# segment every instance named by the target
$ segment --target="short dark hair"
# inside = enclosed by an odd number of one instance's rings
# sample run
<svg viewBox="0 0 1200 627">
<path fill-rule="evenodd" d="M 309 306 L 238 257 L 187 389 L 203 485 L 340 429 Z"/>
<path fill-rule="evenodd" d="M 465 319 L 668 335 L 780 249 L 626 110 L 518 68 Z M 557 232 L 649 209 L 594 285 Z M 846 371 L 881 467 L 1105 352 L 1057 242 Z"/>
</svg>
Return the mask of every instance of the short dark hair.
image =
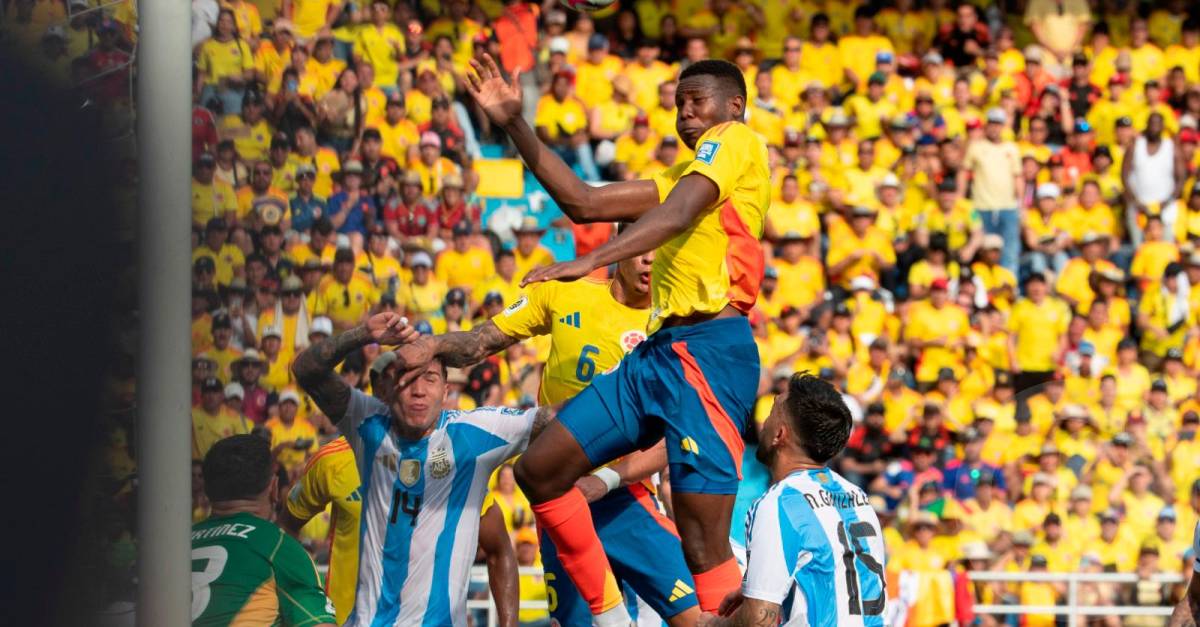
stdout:
<svg viewBox="0 0 1200 627">
<path fill-rule="evenodd" d="M 721 84 L 723 88 L 733 91 L 730 95 L 740 95 L 744 100 L 747 95 L 747 90 L 744 76 L 739 68 L 731 62 L 717 59 L 704 59 L 690 65 L 682 71 L 679 77 L 679 82 L 689 77 L 706 75 L 712 77 Z"/>
<path fill-rule="evenodd" d="M 824 464 L 841 452 L 849 438 L 853 422 L 849 411 L 839 392 L 832 384 L 808 373 L 795 373 L 790 380 L 786 407 L 789 418 L 803 449 L 814 462 Z"/>
<path fill-rule="evenodd" d="M 202 467 L 205 493 L 212 502 L 255 499 L 267 488 L 272 477 L 272 458 L 270 444 L 260 437 L 248 433 L 229 437 L 215 443 L 205 456 Z"/>
</svg>

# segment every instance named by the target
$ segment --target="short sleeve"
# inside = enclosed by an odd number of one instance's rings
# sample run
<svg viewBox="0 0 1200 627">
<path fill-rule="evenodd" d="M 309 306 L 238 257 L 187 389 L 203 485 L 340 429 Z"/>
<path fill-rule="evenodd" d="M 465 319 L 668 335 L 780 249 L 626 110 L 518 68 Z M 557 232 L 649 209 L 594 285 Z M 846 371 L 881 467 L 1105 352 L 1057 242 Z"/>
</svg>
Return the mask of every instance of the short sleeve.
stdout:
<svg viewBox="0 0 1200 627">
<path fill-rule="evenodd" d="M 456 423 L 474 426 L 487 435 L 476 442 L 487 442 L 478 447 L 476 454 L 480 456 L 487 456 L 495 460 L 496 465 L 524 451 L 528 444 L 531 431 L 539 409 L 535 408 L 524 410 L 502 407 L 484 407 L 459 414 L 455 419 Z M 496 437 L 504 442 L 496 443 Z"/>
<path fill-rule="evenodd" d="M 746 125 L 738 122 L 730 122 L 710 128 L 697 142 L 694 158 L 680 176 L 697 173 L 713 181 L 717 185 L 719 192 L 719 200 L 727 199 L 746 170 L 752 163 L 755 144 L 760 141 Z"/>
<path fill-rule="evenodd" d="M 289 492 L 286 505 L 288 511 L 295 519 L 306 521 L 323 512 L 326 506 L 333 498 L 330 489 L 329 480 L 332 475 L 325 462 L 331 458 L 327 455 L 315 458 Z"/>
<path fill-rule="evenodd" d="M 556 282 L 543 282 L 537 284 L 525 294 L 505 308 L 501 313 L 493 317 L 492 321 L 501 332 L 510 337 L 519 340 L 549 333 L 552 321 L 551 308 L 554 294 L 560 284 Z"/>
<path fill-rule="evenodd" d="M 368 418 L 375 415 L 389 415 L 389 408 L 382 401 L 359 390 L 352 388 L 350 401 L 345 414 L 336 424 L 339 429 L 346 437 L 356 451 L 360 449 L 358 438 L 358 427 Z"/>
<path fill-rule="evenodd" d="M 278 591 L 280 616 L 282 623 L 291 627 L 300 627 L 323 624 L 336 624 L 335 611 L 332 603 L 324 592 L 318 572 L 312 560 L 299 543 L 291 537 L 284 535 L 281 543 L 272 561 Z"/>
<path fill-rule="evenodd" d="M 743 582 L 743 594 L 747 597 L 781 605 L 792 586 L 792 574 L 786 562 L 779 517 L 778 496 L 769 493 L 760 500 L 747 515 L 747 551 L 749 558 Z"/>
<path fill-rule="evenodd" d="M 553 103 L 553 99 L 548 96 L 543 96 L 537 103 L 534 122 L 534 127 L 541 127 L 552 128 L 557 124 L 556 117 L 556 108 Z"/>
<path fill-rule="evenodd" d="M 678 180 L 690 166 L 690 162 L 686 161 L 655 173 L 652 177 L 653 182 L 655 183 L 658 191 L 660 203 L 664 201 Z"/>
</svg>

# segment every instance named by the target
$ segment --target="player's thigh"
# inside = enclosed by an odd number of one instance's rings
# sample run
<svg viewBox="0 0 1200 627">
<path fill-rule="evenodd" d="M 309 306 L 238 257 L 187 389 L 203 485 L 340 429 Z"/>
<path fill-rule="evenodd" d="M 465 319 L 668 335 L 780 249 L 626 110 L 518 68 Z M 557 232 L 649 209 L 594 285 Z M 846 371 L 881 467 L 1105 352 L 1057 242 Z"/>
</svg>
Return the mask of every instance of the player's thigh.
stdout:
<svg viewBox="0 0 1200 627">
<path fill-rule="evenodd" d="M 544 531 L 541 535 L 541 555 L 547 594 L 548 607 L 553 620 L 563 627 L 575 625 L 590 625 L 592 618 L 589 606 L 570 579 L 557 556 L 557 552 L 548 535 Z"/>
<path fill-rule="evenodd" d="M 681 549 L 678 534 L 672 521 L 661 514 L 649 492 L 639 484 L 615 491 L 592 505 L 592 515 L 598 533 L 615 575 L 630 586 L 661 617 L 668 619 L 697 605 L 694 583 Z"/>
<path fill-rule="evenodd" d="M 587 473 L 594 467 L 578 440 L 560 421 L 550 423 L 518 459 L 514 467 L 514 477 L 529 500 L 535 504 L 556 498 L 571 489 L 577 479 Z"/>
<path fill-rule="evenodd" d="M 666 448 L 671 468 L 671 486 L 673 492 L 734 495 L 741 480 L 741 466 L 745 445 L 742 434 L 756 398 L 760 373 L 757 350 L 753 343 L 721 344 L 691 340 L 672 343 L 672 368 L 663 370 L 675 378 L 670 384 L 676 391 L 672 399 L 672 406 L 664 410 Z"/>
</svg>

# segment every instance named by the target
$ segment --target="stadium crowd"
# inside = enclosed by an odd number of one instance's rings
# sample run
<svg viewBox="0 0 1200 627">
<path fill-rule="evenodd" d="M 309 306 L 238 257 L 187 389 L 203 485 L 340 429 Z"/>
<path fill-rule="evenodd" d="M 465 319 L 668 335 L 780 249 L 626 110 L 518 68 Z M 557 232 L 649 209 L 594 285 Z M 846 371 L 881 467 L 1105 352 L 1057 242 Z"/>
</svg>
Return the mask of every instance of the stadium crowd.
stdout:
<svg viewBox="0 0 1200 627">
<path fill-rule="evenodd" d="M 750 93 L 746 123 L 768 142 L 774 194 L 762 247 L 768 262 L 752 319 L 763 367 L 758 420 L 765 417 L 774 388 L 797 370 L 817 373 L 840 388 L 859 425 L 835 468 L 866 489 L 886 528 L 890 594 L 910 589 L 910 625 L 994 620 L 971 612 L 972 603 L 1054 604 L 1066 598 L 1062 585 L 971 583 L 966 570 L 1138 573 L 1138 585 L 1083 585 L 1080 598 L 1093 605 L 1163 605 L 1177 600 L 1181 587 L 1150 583 L 1151 572 L 1191 573 L 1191 534 L 1200 514 L 1200 402 L 1196 398 L 1200 351 L 1200 19 L 1185 4 L 1060 1 L 839 3 L 816 0 L 633 0 L 591 15 L 515 0 L 340 3 L 336 0 L 192 0 L 194 68 L 192 346 L 194 459 L 230 434 L 259 432 L 269 439 L 286 485 L 335 430 L 296 386 L 289 364 L 297 352 L 380 311 L 401 312 L 425 334 L 468 329 L 520 298 L 520 279 L 533 268 L 584 253 L 612 236 L 613 225 L 574 226 L 550 207 L 532 201 L 522 220 L 490 220 L 497 204 L 481 193 L 481 162 L 512 154 L 464 92 L 469 61 L 489 52 L 509 75 L 520 70 L 527 114 L 541 138 L 591 182 L 640 178 L 693 156 L 675 134 L 675 76 L 689 63 L 709 57 L 730 59 L 743 70 Z M 98 103 L 118 107 L 129 98 L 122 69 L 136 41 L 135 5 L 129 1 L 79 15 L 87 0 L 19 0 L 6 4 L 2 33 L 50 75 L 79 82 Z M 451 407 L 532 406 L 548 344 L 532 339 L 451 377 Z M 532 517 L 508 470 L 500 469 L 493 488 L 524 566 L 538 562 Z M 348 383 L 367 390 L 379 346 L 347 358 L 340 371 Z M 109 457 L 114 476 L 135 471 L 125 434 L 115 433 Z M 319 556 L 327 551 L 328 519 L 311 522 L 302 535 Z M 522 598 L 546 598 L 534 577 L 522 577 Z M 521 621 L 536 624 L 546 613 L 524 609 Z M 205 517 L 205 498 L 195 487 L 196 518 Z M 1029 616 L 1026 624 L 1054 624 L 1051 616 Z"/>
</svg>

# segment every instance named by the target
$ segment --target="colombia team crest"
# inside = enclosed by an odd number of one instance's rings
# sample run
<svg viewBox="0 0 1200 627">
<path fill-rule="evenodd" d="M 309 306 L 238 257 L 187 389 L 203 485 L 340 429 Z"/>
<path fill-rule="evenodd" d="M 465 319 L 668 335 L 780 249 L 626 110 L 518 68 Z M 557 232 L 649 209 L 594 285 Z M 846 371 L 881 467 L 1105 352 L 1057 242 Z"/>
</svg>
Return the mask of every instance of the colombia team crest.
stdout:
<svg viewBox="0 0 1200 627">
<path fill-rule="evenodd" d="M 631 351 L 647 337 L 644 331 L 634 329 L 627 331 L 621 335 L 620 343 L 624 351 L 627 352 Z"/>
<path fill-rule="evenodd" d="M 402 459 L 400 463 L 398 475 L 401 483 L 407 487 L 413 487 L 418 481 L 420 477 L 421 465 L 418 460 L 410 459 Z"/>
<path fill-rule="evenodd" d="M 430 454 L 429 463 L 429 473 L 432 478 L 439 479 L 446 477 L 452 471 L 452 463 L 448 451 L 443 447 L 439 447 Z"/>
</svg>

